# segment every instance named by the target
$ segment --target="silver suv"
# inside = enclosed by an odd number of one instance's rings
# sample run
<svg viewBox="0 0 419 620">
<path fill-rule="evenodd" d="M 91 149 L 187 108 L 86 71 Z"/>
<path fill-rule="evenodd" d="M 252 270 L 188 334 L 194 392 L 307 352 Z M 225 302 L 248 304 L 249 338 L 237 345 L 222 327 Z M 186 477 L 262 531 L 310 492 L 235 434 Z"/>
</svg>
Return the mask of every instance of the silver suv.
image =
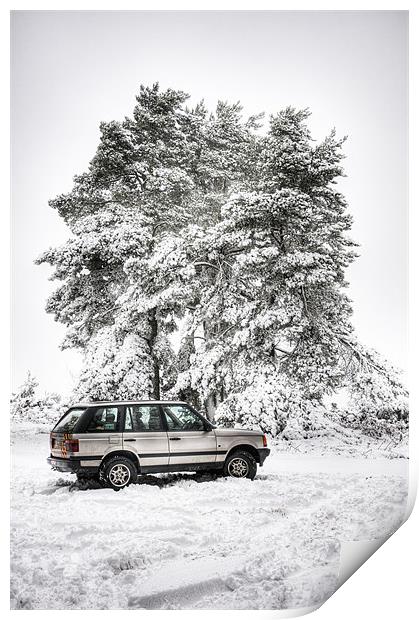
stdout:
<svg viewBox="0 0 419 620">
<path fill-rule="evenodd" d="M 219 472 L 225 476 L 254 479 L 257 469 L 257 464 L 262 465 L 269 453 L 266 437 L 263 433 L 252 430 L 217 428 L 185 402 L 169 401 L 120 401 L 110 402 L 81 403 L 70 408 L 57 423 L 50 435 L 51 456 L 47 459 L 53 470 L 76 473 L 79 479 L 95 478 L 117 490 L 121 489 L 137 479 L 138 474 L 205 470 Z"/>
</svg>

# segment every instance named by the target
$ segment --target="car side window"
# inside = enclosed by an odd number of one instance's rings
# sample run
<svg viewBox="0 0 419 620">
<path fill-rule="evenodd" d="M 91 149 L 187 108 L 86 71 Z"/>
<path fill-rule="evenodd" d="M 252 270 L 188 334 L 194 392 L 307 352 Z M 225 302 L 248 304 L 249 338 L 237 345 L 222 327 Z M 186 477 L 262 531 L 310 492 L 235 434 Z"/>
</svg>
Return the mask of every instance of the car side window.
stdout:
<svg viewBox="0 0 419 620">
<path fill-rule="evenodd" d="M 157 405 L 131 405 L 126 407 L 125 426 L 123 431 L 130 432 L 156 432 L 164 430 L 162 424 L 159 406 Z"/>
<path fill-rule="evenodd" d="M 163 410 L 169 431 L 205 431 L 204 421 L 192 410 L 188 407 L 183 405 L 164 405 Z"/>
<path fill-rule="evenodd" d="M 94 413 L 85 432 L 117 432 L 119 428 L 119 412 L 118 407 L 99 407 Z"/>
</svg>

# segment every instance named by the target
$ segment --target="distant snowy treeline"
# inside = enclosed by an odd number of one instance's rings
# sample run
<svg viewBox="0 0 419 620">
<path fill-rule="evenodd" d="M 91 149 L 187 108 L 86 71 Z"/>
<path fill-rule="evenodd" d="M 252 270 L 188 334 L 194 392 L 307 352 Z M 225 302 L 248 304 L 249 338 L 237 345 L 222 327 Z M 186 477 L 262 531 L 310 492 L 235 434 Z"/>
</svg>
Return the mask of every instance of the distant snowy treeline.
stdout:
<svg viewBox="0 0 419 620">
<path fill-rule="evenodd" d="M 382 407 L 376 410 L 364 408 L 359 403 L 355 406 L 351 402 L 338 405 L 329 399 L 327 404 L 321 403 L 313 404 L 312 408 L 308 413 L 300 415 L 291 414 L 291 408 L 282 432 L 276 435 L 278 439 L 289 440 L 310 439 L 324 437 L 340 436 L 345 437 L 344 429 L 354 429 L 372 437 L 383 437 L 390 435 L 396 442 L 406 437 L 406 433 L 408 426 L 408 411 Z M 11 415 L 12 421 L 20 423 L 32 423 L 51 428 L 59 418 L 76 400 L 76 395 L 63 397 L 55 393 L 48 393 L 40 394 L 39 384 L 35 377 L 28 372 L 26 379 L 11 397 Z M 249 414 L 242 416 L 245 424 L 250 427 L 258 427 Z"/>
<path fill-rule="evenodd" d="M 51 426 L 56 422 L 67 406 L 67 404 L 61 396 L 55 393 L 46 393 L 42 395 L 39 392 L 39 384 L 35 377 L 28 372 L 26 379 L 22 385 L 12 395 L 10 403 L 11 405 L 11 420 L 17 422 L 29 422 L 39 424 L 46 424 Z"/>
</svg>

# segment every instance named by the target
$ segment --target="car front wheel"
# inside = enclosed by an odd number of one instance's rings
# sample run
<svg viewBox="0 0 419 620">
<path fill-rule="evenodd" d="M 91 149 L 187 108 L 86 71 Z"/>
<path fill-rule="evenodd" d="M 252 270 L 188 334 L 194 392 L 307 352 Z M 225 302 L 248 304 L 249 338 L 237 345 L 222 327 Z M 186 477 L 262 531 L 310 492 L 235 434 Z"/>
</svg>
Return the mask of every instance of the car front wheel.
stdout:
<svg viewBox="0 0 419 620">
<path fill-rule="evenodd" d="M 253 480 L 257 472 L 257 464 L 255 458 L 249 453 L 245 451 L 237 451 L 227 457 L 224 465 L 223 472 L 224 476 L 229 476 L 237 478 L 248 478 Z"/>
<path fill-rule="evenodd" d="M 133 464 L 127 457 L 117 456 L 109 459 L 106 463 L 103 469 L 102 477 L 113 489 L 117 491 L 127 486 L 136 479 L 137 473 Z"/>
</svg>

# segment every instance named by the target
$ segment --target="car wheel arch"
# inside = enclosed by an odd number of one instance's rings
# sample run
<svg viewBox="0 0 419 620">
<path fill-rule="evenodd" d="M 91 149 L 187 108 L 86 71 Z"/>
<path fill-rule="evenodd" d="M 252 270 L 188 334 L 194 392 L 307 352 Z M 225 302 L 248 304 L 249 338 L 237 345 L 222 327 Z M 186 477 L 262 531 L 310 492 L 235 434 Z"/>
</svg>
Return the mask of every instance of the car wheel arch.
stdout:
<svg viewBox="0 0 419 620">
<path fill-rule="evenodd" d="M 121 456 L 127 458 L 132 461 L 138 472 L 140 468 L 139 458 L 137 454 L 129 450 L 125 450 L 117 449 L 119 450 L 114 450 L 107 453 L 103 458 L 101 462 L 101 467 L 104 467 L 109 459 L 117 456 Z"/>
<path fill-rule="evenodd" d="M 241 444 L 234 445 L 228 452 L 225 457 L 225 459 L 229 458 L 234 452 L 241 451 L 245 451 L 251 454 L 255 459 L 257 463 L 260 463 L 260 456 L 258 450 L 253 446 L 249 444 L 245 444 L 239 443 Z"/>
</svg>

